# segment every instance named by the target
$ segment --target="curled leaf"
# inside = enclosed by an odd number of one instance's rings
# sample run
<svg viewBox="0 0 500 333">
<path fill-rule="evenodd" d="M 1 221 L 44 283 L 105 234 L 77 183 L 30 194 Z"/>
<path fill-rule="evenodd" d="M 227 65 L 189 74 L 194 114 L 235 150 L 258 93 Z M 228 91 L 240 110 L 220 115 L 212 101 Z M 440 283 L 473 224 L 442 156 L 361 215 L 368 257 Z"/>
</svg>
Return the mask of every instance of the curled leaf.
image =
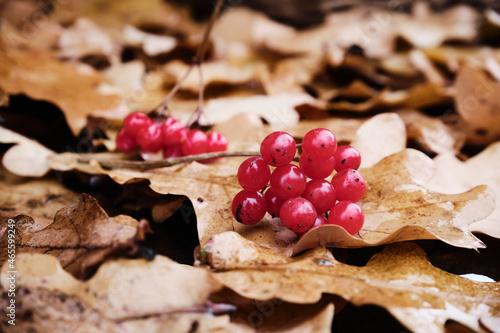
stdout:
<svg viewBox="0 0 500 333">
<path fill-rule="evenodd" d="M 321 245 L 350 248 L 354 247 L 373 246 L 406 240 L 427 239 L 439 239 L 453 246 L 477 249 L 485 245 L 471 233 L 470 225 L 485 218 L 492 213 L 495 207 L 495 192 L 484 184 L 463 193 L 450 195 L 430 191 L 423 186 L 433 177 L 435 168 L 432 160 L 422 153 L 412 149 L 407 149 L 401 152 L 388 157 L 372 167 L 361 171 L 368 185 L 367 193 L 360 203 L 365 215 L 365 223 L 358 236 L 351 236 L 342 228 L 332 225 L 325 225 L 308 231 L 293 248 L 293 253 L 299 253 L 303 250 Z"/>
<path fill-rule="evenodd" d="M 107 215 L 94 198 L 86 194 L 82 194 L 78 202 L 71 206 L 59 210 L 56 214 L 53 222 L 41 229 L 37 228 L 35 220 L 31 216 L 21 215 L 14 218 L 15 222 L 16 247 L 17 253 L 47 253 L 59 258 L 63 267 L 77 277 L 83 278 L 89 270 L 112 254 L 134 250 L 139 224 L 135 219 L 124 215 L 120 215 L 112 218 Z M 0 239 L 1 250 L 0 255 L 0 263 L 3 264 L 8 258 L 8 236 L 5 232 Z"/>
<path fill-rule="evenodd" d="M 297 257 L 261 262 L 255 261 L 254 257 L 238 256 L 239 253 L 245 253 L 245 248 L 255 248 L 254 244 L 231 232 L 215 236 L 203 249 L 211 254 L 204 262 L 216 270 L 213 275 L 225 286 L 245 297 L 260 300 L 267 300 L 275 298 L 290 302 L 301 303 L 315 303 L 321 298 L 323 293 L 338 295 L 356 305 L 373 304 L 384 307 L 411 331 L 442 332 L 446 321 L 451 319 L 478 331 L 482 331 L 479 320 L 483 317 L 500 317 L 500 307 L 498 299 L 500 283 L 479 283 L 441 270 L 431 265 L 424 251 L 413 243 L 400 243 L 389 245 L 381 252 L 373 256 L 365 267 L 352 266 L 337 261 L 325 248 L 319 247 L 309 251 Z M 257 247 L 259 257 L 272 258 L 268 255 L 271 250 Z M 225 260 L 234 250 L 239 249 L 230 263 Z"/>
<path fill-rule="evenodd" d="M 10 148 L 2 157 L 2 164 L 7 170 L 17 175 L 29 177 L 40 177 L 46 174 L 50 169 L 46 159 L 56 153 L 37 142 L 5 128 L 0 127 L 0 143 L 11 143 L 16 144 L 15 146 Z"/>
<path fill-rule="evenodd" d="M 487 147 L 484 151 L 464 162 L 456 158 L 454 154 L 448 153 L 441 154 L 435 157 L 434 160 L 436 167 L 436 174 L 426 185 L 429 189 L 440 192 L 453 194 L 468 190 L 480 184 L 486 184 L 492 188 L 495 193 L 497 198 L 500 198 L 500 176 L 498 172 L 498 166 L 500 163 L 500 142 L 495 142 Z M 484 219 L 478 221 L 470 225 L 471 231 L 484 233 L 496 238 L 500 238 L 500 205 L 497 204 L 493 213 Z"/>
<path fill-rule="evenodd" d="M 207 270 L 179 264 L 165 257 L 157 256 L 152 261 L 119 259 L 105 262 L 93 277 L 87 281 L 79 281 L 65 271 L 54 256 L 39 254 L 20 254 L 16 261 L 17 277 L 16 310 L 18 315 L 31 313 L 22 320 L 16 322 L 16 329 L 27 331 L 33 330 L 40 331 L 103 332 L 135 332 L 140 331 L 159 332 L 166 327 L 176 332 L 186 332 L 195 327 L 203 331 L 220 329 L 224 332 L 231 332 L 228 315 L 215 316 L 207 301 L 210 294 L 222 288 Z M 1 284 L 3 297 L 0 301 L 4 310 L 9 299 L 5 291 L 8 287 L 8 268 L 6 264 L 2 269 Z M 2 321 L 1 325 L 5 328 L 6 322 Z"/>
</svg>

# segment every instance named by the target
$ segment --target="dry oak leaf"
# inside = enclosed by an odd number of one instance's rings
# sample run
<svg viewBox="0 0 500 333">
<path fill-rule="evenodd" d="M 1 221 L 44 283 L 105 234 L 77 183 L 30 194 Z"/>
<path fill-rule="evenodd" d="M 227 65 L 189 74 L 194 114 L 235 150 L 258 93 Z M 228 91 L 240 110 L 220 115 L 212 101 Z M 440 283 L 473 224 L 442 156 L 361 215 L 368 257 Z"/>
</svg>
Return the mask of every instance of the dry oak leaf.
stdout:
<svg viewBox="0 0 500 333">
<path fill-rule="evenodd" d="M 500 163 L 500 142 L 497 141 L 489 146 L 479 154 L 463 162 L 456 158 L 454 154 L 450 152 L 441 154 L 434 158 L 434 162 L 436 166 L 436 174 L 426 185 L 430 190 L 453 194 L 468 190 L 480 184 L 487 184 L 495 191 L 497 198 L 500 198 L 500 174 L 498 170 Z M 487 217 L 470 225 L 471 231 L 484 233 L 496 238 L 500 238 L 500 206 L 498 203 L 493 213 Z"/>
<path fill-rule="evenodd" d="M 173 194 L 186 196 L 191 200 L 197 219 L 198 236 L 202 245 L 213 236 L 222 232 L 235 230 L 251 240 L 272 248 L 278 253 L 284 253 L 289 252 L 296 239 L 295 233 L 285 228 L 278 219 L 272 219 L 267 215 L 262 222 L 252 226 L 247 226 L 237 222 L 234 218 L 231 211 L 231 201 L 241 188 L 237 180 L 237 166 L 232 162 L 206 165 L 195 162 L 143 171 L 121 168 L 116 168 L 109 170 L 105 170 L 94 160 L 89 163 L 78 163 L 78 159 L 86 156 L 77 154 L 65 153 L 54 156 L 48 161 L 54 169 L 63 171 L 75 169 L 88 173 L 109 175 L 116 183 L 123 184 L 148 179 L 152 190 L 161 194 Z M 189 216 L 185 216 L 185 222 L 189 224 Z"/>
<path fill-rule="evenodd" d="M 437 47 L 447 40 L 457 40 L 470 41 L 477 36 L 478 13 L 473 9 L 466 6 L 456 6 L 441 13 L 433 13 L 427 3 L 421 2 L 413 5 L 412 14 L 398 12 L 389 8 L 379 8 L 367 6 L 359 6 L 346 11 L 334 12 L 327 16 L 324 23 L 320 26 L 300 31 L 272 21 L 263 19 L 254 15 L 244 14 L 252 19 L 251 26 L 253 45 L 264 46 L 274 51 L 284 54 L 322 53 L 325 45 L 332 41 L 346 48 L 352 45 L 357 45 L 363 48 L 369 58 L 382 58 L 392 54 L 396 47 L 396 38 L 401 37 L 417 48 Z M 225 15 L 236 15 L 237 10 L 232 10 Z"/>
<path fill-rule="evenodd" d="M 65 271 L 54 256 L 39 254 L 19 254 L 16 259 L 16 269 L 18 273 L 16 283 L 16 310 L 18 318 L 26 314 L 23 320 L 16 321 L 16 326 L 9 327 L 10 332 L 36 331 L 41 332 L 58 332 L 69 331 L 77 333 L 98 332 L 165 332 L 166 328 L 173 332 L 186 332 L 196 330 L 203 332 L 235 332 L 228 315 L 215 316 L 207 301 L 210 294 L 222 288 L 209 271 L 177 263 L 163 256 L 156 256 L 153 261 L 119 259 L 105 262 L 91 279 L 84 281 L 79 281 Z M 8 281 L 8 267 L 4 266 L 1 273 L 2 298 L 0 302 L 4 310 L 9 302 L 7 297 Z M 1 325 L 5 328 L 6 321 L 2 321 Z"/>
<path fill-rule="evenodd" d="M 404 121 L 408 138 L 414 140 L 427 151 L 438 154 L 451 152 L 452 153 L 458 153 L 463 146 L 465 141 L 465 134 L 459 131 L 457 131 L 443 123 L 443 119 L 428 116 L 416 110 L 402 110 L 397 112 L 398 114 Z"/>
<path fill-rule="evenodd" d="M 47 253 L 59 258 L 63 267 L 70 273 L 79 278 L 85 277 L 86 273 L 96 265 L 101 263 L 106 257 L 120 252 L 133 251 L 136 247 L 135 243 L 139 230 L 139 223 L 129 216 L 121 215 L 110 218 L 98 204 L 95 198 L 83 193 L 79 200 L 71 206 L 59 210 L 55 215 L 53 222 L 41 229 L 36 225 L 36 221 L 31 216 L 21 215 L 15 217 L 16 250 L 18 254 L 23 253 Z M 8 258 L 7 250 L 8 236 L 5 232 L 0 238 L 0 264 L 4 263 Z"/>
<path fill-rule="evenodd" d="M 41 52 L 37 53 L 0 49 L 0 88 L 10 94 L 24 94 L 34 99 L 43 100 L 53 103 L 64 112 L 68 125 L 76 136 L 86 124 L 88 116 L 97 111 L 113 110 L 118 107 L 120 100 L 118 95 L 106 95 L 99 93 L 97 87 L 105 81 L 102 75 L 91 67 L 83 64 L 76 65 L 55 60 L 48 55 Z"/>
<path fill-rule="evenodd" d="M 243 84 L 255 79 L 255 71 L 253 67 L 248 65 L 244 66 L 235 66 L 223 61 L 216 61 L 212 62 L 206 62 L 201 65 L 202 74 L 203 76 L 203 86 L 205 87 L 211 84 L 217 84 L 238 85 Z M 174 84 L 182 79 L 185 75 L 188 69 L 189 65 L 177 60 L 175 60 L 162 66 L 160 70 L 166 75 L 171 78 L 170 82 L 166 79 L 167 83 Z M 196 69 L 191 71 L 182 84 L 180 88 L 196 93 L 199 91 L 200 87 L 199 81 L 200 82 L 198 70 Z"/>
<path fill-rule="evenodd" d="M 2 189 L 0 192 L 0 235 L 4 232 L 2 231 L 7 224 L 8 220 L 22 214 L 28 215 L 35 220 L 34 227 L 41 229 L 49 224 L 53 221 L 54 214 L 62 207 L 71 205 L 78 200 L 79 194 L 65 188 L 57 179 L 46 177 L 39 179 L 32 179 L 16 176 L 9 173 L 4 170 L 0 170 L 0 185 Z"/>
<path fill-rule="evenodd" d="M 360 152 L 362 159 L 360 167 L 363 168 L 371 167 L 387 156 L 400 152 L 406 147 L 406 129 L 403 121 L 396 113 L 382 113 L 371 118 L 365 122 L 356 130 L 355 134 L 350 143 L 350 144 Z"/>
<path fill-rule="evenodd" d="M 213 268 L 215 278 L 224 285 L 244 297 L 257 300 L 267 300 L 275 298 L 294 303 L 317 303 L 324 293 L 338 295 L 357 305 L 374 304 L 385 308 L 404 325 L 413 332 L 442 332 L 446 321 L 450 319 L 463 324 L 479 332 L 486 331 L 479 323 L 480 318 L 500 317 L 500 282 L 479 283 L 441 270 L 431 265 L 424 251 L 413 243 L 401 243 L 388 245 L 382 252 L 375 254 L 364 267 L 353 266 L 338 262 L 324 247 L 319 247 L 293 258 L 276 257 L 269 249 L 263 248 L 233 232 L 227 232 L 216 236 L 202 248 L 200 253 L 202 261 Z"/>
<path fill-rule="evenodd" d="M 144 32 L 138 29 L 131 25 L 126 25 L 123 29 L 123 38 L 126 44 L 130 46 L 141 46 L 145 53 L 150 56 L 158 56 L 156 55 L 167 53 L 173 50 L 177 45 L 177 39 L 171 36 L 161 36 L 149 33 Z"/>
<path fill-rule="evenodd" d="M 360 170 L 366 181 L 368 189 L 360 204 L 364 212 L 365 220 L 363 227 L 356 236 L 349 235 L 343 228 L 333 225 L 325 225 L 308 231 L 295 245 L 293 249 L 294 254 L 319 245 L 348 248 L 372 246 L 408 240 L 427 239 L 438 239 L 446 243 L 457 247 L 477 249 L 486 247 L 483 243 L 471 233 L 470 225 L 487 217 L 495 210 L 495 192 L 487 185 L 479 185 L 466 192 L 455 194 L 444 194 L 431 191 L 424 187 L 434 175 L 435 167 L 433 161 L 423 153 L 413 149 L 407 149 L 390 156 L 370 168 Z"/>
<path fill-rule="evenodd" d="M 8 129 L 0 127 L 0 142 L 6 144 L 10 143 L 17 144 L 4 153 L 2 160 L 3 166 L 9 171 L 19 176 L 32 177 L 43 177 L 50 169 L 46 158 L 55 154 L 56 153 L 35 141 L 30 139 Z"/>
<path fill-rule="evenodd" d="M 388 109 L 399 108 L 419 108 L 448 103 L 452 101 L 449 90 L 440 84 L 429 82 L 425 82 L 415 85 L 406 90 L 393 90 L 386 88 L 364 101 L 355 103 L 348 100 L 342 100 L 341 96 L 337 96 L 338 101 L 329 102 L 326 107 L 331 110 L 342 111 L 346 111 L 360 113 L 365 113 L 373 111 L 384 111 Z M 363 83 L 356 83 L 359 85 L 366 85 Z M 368 87 L 364 89 L 372 89 Z"/>
<path fill-rule="evenodd" d="M 256 332 L 263 333 L 330 333 L 332 328 L 332 323 L 334 315 L 334 309 L 337 313 L 337 304 L 344 305 L 348 303 L 338 297 L 325 297 L 315 304 L 298 304 L 290 303 L 277 299 L 273 299 L 261 301 L 245 298 L 237 294 L 229 289 L 225 288 L 211 296 L 211 300 L 216 303 L 221 303 L 230 304 L 236 307 L 236 311 L 232 315 L 231 322 L 254 328 Z"/>
<path fill-rule="evenodd" d="M 494 141 L 500 139 L 500 83 L 490 80 L 482 70 L 464 66 L 459 70 L 455 81 L 456 91 L 455 101 L 457 110 L 462 119 L 462 123 L 458 124 L 459 129 L 464 130 L 467 136 L 467 141 L 472 144 L 483 145 Z"/>
<path fill-rule="evenodd" d="M 120 53 L 122 47 L 117 43 L 113 42 L 112 37 L 104 31 L 90 19 L 86 18 L 78 18 L 75 22 L 61 33 L 58 44 L 60 56 L 72 60 L 76 60 L 88 56 L 97 56 L 106 57 L 109 62 L 112 63 L 119 62 Z"/>
<path fill-rule="evenodd" d="M 296 109 L 297 106 L 305 104 L 316 104 L 314 98 L 307 94 L 301 94 L 296 93 L 292 94 L 281 94 L 272 96 L 262 95 L 256 95 L 249 97 L 219 98 L 210 100 L 206 105 L 204 110 L 205 116 L 201 118 L 201 124 L 206 125 L 222 122 L 228 120 L 238 114 L 245 113 L 253 113 L 263 118 L 273 127 L 283 127 L 296 125 L 299 121 L 299 115 Z"/>
<path fill-rule="evenodd" d="M 437 63 L 447 67 L 451 72 L 457 72 L 463 64 L 477 68 L 482 68 L 487 69 L 488 67 L 486 64 L 491 57 L 500 63 L 500 49 L 494 49 L 484 46 L 448 46 L 441 46 L 436 48 L 432 48 L 421 50 L 426 54 L 428 58 Z"/>
</svg>

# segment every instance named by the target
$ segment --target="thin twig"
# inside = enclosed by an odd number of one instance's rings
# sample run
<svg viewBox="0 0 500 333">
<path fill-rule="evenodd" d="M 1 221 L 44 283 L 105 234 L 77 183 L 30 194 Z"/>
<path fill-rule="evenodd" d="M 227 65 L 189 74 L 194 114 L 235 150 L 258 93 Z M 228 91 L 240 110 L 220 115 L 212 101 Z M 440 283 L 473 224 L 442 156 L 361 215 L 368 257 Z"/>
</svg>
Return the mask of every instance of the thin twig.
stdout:
<svg viewBox="0 0 500 333">
<path fill-rule="evenodd" d="M 164 159 L 159 161 L 135 161 L 129 160 L 111 159 L 108 157 L 101 159 L 97 154 L 87 157 L 83 155 L 78 159 L 78 163 L 87 164 L 94 160 L 98 161 L 104 168 L 123 168 L 145 170 L 156 168 L 172 166 L 178 164 L 212 159 L 226 157 L 260 156 L 260 152 L 242 151 L 225 151 L 223 152 L 217 152 L 171 158 Z"/>
<path fill-rule="evenodd" d="M 197 64 L 197 67 L 199 75 L 199 85 L 198 104 L 194 114 L 194 119 L 190 120 L 188 124 L 185 126 L 190 127 L 194 124 L 199 124 L 200 119 L 203 112 L 204 90 L 204 86 L 202 70 L 201 62 Z"/>
<path fill-rule="evenodd" d="M 178 81 L 165 98 L 159 105 L 159 106 L 155 109 L 159 111 L 159 117 L 165 118 L 165 113 L 169 112 L 168 104 L 177 91 L 179 90 L 182 84 L 187 78 L 191 72 L 195 65 L 200 67 L 200 73 L 201 71 L 201 64 L 203 61 L 206 53 L 209 37 L 217 17 L 218 16 L 224 0 L 218 0 L 206 29 L 205 29 L 202 41 L 197 50 L 197 52 L 191 64 L 188 68 L 184 76 Z M 200 86 L 202 83 L 200 81 Z"/>
</svg>

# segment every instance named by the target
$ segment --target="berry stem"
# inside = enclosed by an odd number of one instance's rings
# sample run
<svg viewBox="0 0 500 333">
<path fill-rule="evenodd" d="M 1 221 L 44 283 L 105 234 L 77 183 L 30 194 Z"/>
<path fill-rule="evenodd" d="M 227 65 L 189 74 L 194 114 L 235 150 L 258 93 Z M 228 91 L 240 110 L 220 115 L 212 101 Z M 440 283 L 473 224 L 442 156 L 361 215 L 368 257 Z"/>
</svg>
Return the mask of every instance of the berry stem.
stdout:
<svg viewBox="0 0 500 333">
<path fill-rule="evenodd" d="M 214 10 L 206 28 L 203 37 L 202 41 L 197 50 L 197 52 L 191 64 L 186 71 L 185 75 L 178 81 L 165 98 L 156 108 L 159 113 L 159 118 L 166 118 L 170 112 L 168 104 L 175 94 L 180 88 L 182 84 L 186 79 L 189 75 L 195 66 L 199 66 L 200 76 L 200 94 L 199 101 L 201 98 L 201 105 L 203 101 L 203 83 L 201 79 L 201 63 L 202 63 L 206 53 L 209 37 L 217 17 L 222 7 L 224 0 L 218 0 L 215 6 Z M 197 110 L 196 111 L 198 120 L 202 111 L 199 103 Z"/>
<path fill-rule="evenodd" d="M 203 76 L 201 62 L 197 64 L 197 68 L 199 75 L 199 86 L 198 103 L 197 107 L 194 113 L 191 117 L 193 119 L 189 121 L 186 127 L 190 128 L 194 125 L 198 125 L 200 119 L 203 112 L 204 90 Z"/>
<path fill-rule="evenodd" d="M 86 156 L 81 155 L 78 159 L 78 163 L 88 164 L 93 160 L 98 161 L 103 167 L 110 168 L 124 168 L 146 170 L 155 168 L 172 166 L 178 164 L 212 159 L 216 158 L 229 157 L 256 156 L 260 156 L 260 152 L 244 151 L 224 151 L 222 152 L 217 152 L 171 158 L 164 159 L 159 161 L 139 161 L 116 159 L 111 159 L 108 152 L 103 159 L 99 154 L 89 154 Z"/>
</svg>

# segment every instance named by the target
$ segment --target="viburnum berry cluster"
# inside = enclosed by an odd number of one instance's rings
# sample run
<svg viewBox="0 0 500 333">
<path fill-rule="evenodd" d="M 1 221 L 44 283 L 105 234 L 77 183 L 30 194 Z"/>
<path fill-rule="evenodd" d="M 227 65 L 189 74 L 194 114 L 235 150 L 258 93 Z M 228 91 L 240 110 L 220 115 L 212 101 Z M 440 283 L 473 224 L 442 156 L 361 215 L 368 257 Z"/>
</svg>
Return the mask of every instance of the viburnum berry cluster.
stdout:
<svg viewBox="0 0 500 333">
<path fill-rule="evenodd" d="M 217 132 L 213 131 L 207 135 L 202 130 L 184 127 L 180 121 L 172 117 L 170 117 L 163 121 L 159 121 L 156 119 L 150 119 L 146 114 L 139 112 L 135 112 L 128 115 L 124 121 L 124 126 L 119 132 L 116 138 L 116 145 L 119 150 L 123 152 L 129 153 L 139 148 L 147 152 L 157 152 L 162 150 L 164 158 L 185 156 L 201 154 L 213 152 L 221 152 L 227 150 L 227 140 L 223 135 Z"/>
<path fill-rule="evenodd" d="M 279 217 L 285 227 L 296 232 L 300 236 L 312 228 L 326 224 L 333 224 L 341 226 L 354 236 L 362 227 L 364 222 L 364 212 L 357 203 L 365 194 L 367 186 L 363 177 L 357 170 L 361 162 L 361 156 L 357 150 L 349 146 L 337 146 L 337 140 L 332 132 L 323 128 L 317 128 L 308 132 L 304 137 L 302 143 L 302 153 L 299 159 L 299 166 L 292 163 L 296 154 L 296 145 L 292 136 L 285 132 L 273 132 L 262 141 L 260 149 L 261 157 L 252 157 L 245 160 L 238 169 L 238 182 L 244 189 L 234 197 L 232 204 L 232 213 L 238 222 L 248 225 L 258 223 L 268 213 L 273 217 Z M 335 169 L 336 173 L 329 182 L 326 178 L 331 176 Z"/>
</svg>

